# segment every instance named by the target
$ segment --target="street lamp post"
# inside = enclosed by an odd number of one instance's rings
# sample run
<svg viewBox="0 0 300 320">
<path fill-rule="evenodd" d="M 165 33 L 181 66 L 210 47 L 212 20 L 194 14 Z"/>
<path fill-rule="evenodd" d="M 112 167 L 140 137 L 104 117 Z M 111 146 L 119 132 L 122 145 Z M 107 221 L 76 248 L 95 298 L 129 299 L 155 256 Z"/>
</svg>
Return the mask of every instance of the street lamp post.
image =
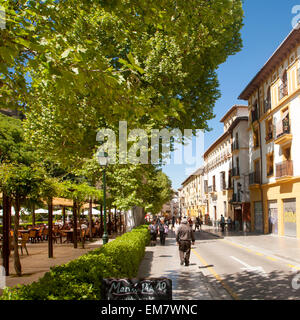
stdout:
<svg viewBox="0 0 300 320">
<path fill-rule="evenodd" d="M 108 154 L 105 152 L 99 152 L 98 155 L 98 159 L 101 166 L 103 166 L 103 213 L 104 217 L 103 218 L 104 230 L 102 238 L 103 242 L 103 244 L 104 246 L 107 242 L 108 244 L 108 237 L 106 219 L 106 170 L 108 162 Z"/>
</svg>

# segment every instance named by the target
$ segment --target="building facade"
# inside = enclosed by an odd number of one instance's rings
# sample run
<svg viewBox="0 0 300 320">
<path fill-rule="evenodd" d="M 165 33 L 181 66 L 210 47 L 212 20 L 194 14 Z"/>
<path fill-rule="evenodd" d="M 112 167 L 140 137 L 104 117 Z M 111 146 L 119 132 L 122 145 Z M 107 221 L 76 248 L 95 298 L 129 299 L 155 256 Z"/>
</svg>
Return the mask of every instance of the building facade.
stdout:
<svg viewBox="0 0 300 320">
<path fill-rule="evenodd" d="M 205 210 L 203 182 L 204 172 L 204 168 L 200 168 L 187 178 L 182 184 L 182 188 L 179 189 L 180 207 L 180 211 L 182 216 L 187 216 L 191 217 L 204 216 Z"/>
<path fill-rule="evenodd" d="M 239 222 L 238 227 L 241 231 L 250 232 L 251 230 L 250 196 L 249 187 L 249 143 L 248 120 L 248 116 L 240 116 L 235 119 L 230 128 L 232 142 L 232 146 L 231 150 L 232 154 L 231 173 L 233 194 L 230 202 L 233 208 L 233 214 L 234 220 Z M 247 113 L 247 108 L 243 110 Z"/>
<path fill-rule="evenodd" d="M 226 218 L 230 217 L 234 219 L 234 214 L 239 211 L 234 209 L 234 205 L 240 205 L 242 209 L 242 203 L 240 203 L 239 199 L 234 199 L 234 192 L 233 177 L 238 178 L 238 173 L 239 163 L 233 163 L 233 140 L 232 136 L 234 127 L 237 134 L 239 130 L 238 124 L 241 119 L 248 116 L 248 108 L 244 106 L 239 106 L 235 105 L 230 109 L 222 119 L 221 122 L 224 126 L 224 134 L 210 146 L 204 154 L 205 169 L 204 174 L 204 189 L 206 205 L 206 220 L 210 219 L 215 224 L 220 219 L 222 214 Z"/>
<path fill-rule="evenodd" d="M 248 101 L 249 121 L 248 125 L 249 139 L 249 184 L 251 204 L 251 230 L 283 236 L 287 236 L 300 238 L 300 128 L 298 124 L 300 117 L 300 30 L 294 29 L 288 36 L 244 90 L 239 98 Z"/>
</svg>

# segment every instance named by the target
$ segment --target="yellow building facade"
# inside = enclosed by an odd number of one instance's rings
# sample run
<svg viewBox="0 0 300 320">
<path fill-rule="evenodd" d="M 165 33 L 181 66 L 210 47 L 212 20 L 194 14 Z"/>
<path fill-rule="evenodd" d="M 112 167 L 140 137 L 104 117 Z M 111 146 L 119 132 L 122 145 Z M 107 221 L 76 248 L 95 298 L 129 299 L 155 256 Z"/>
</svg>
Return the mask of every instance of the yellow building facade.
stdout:
<svg viewBox="0 0 300 320">
<path fill-rule="evenodd" d="M 249 184 L 251 207 L 251 230 L 283 236 L 296 237 L 300 239 L 300 127 L 298 123 L 300 119 L 300 31 L 295 29 L 288 36 L 244 90 L 239 98 L 248 101 L 249 121 Z"/>
</svg>

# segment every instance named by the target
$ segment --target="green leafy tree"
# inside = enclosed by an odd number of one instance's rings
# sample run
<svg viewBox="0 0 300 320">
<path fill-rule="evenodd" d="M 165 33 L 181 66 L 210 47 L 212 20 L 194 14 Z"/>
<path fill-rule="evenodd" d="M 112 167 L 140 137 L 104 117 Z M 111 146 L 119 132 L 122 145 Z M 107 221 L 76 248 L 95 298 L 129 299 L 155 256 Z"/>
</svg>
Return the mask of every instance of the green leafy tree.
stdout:
<svg viewBox="0 0 300 320">
<path fill-rule="evenodd" d="M 42 151 L 67 164 L 77 164 L 82 157 L 91 157 L 95 150 L 95 137 L 98 127 L 110 127 L 116 130 L 120 119 L 128 121 L 129 128 L 176 128 L 207 129 L 207 121 L 213 117 L 213 105 L 220 95 L 215 71 L 220 64 L 226 61 L 227 57 L 239 51 L 241 47 L 240 31 L 243 17 L 241 0 L 218 0 L 212 1 L 200 0 L 180 1 L 163 0 L 141 1 L 53 1 L 16 1 L 10 0 L 5 3 L 7 10 L 7 28 L 2 31 L 0 50 L 2 66 L 2 95 L 5 105 L 18 104 L 22 108 L 26 107 L 27 123 L 27 135 Z"/>
<path fill-rule="evenodd" d="M 8 196 L 12 199 L 15 210 L 14 225 L 13 239 L 14 247 L 14 265 L 17 275 L 21 276 L 22 272 L 18 249 L 18 234 L 21 204 L 26 198 L 31 196 L 35 197 L 39 192 L 41 184 L 45 181 L 44 171 L 36 167 L 32 167 L 22 164 L 10 163 L 6 163 L 1 165 L 0 176 L 0 189 Z"/>
</svg>

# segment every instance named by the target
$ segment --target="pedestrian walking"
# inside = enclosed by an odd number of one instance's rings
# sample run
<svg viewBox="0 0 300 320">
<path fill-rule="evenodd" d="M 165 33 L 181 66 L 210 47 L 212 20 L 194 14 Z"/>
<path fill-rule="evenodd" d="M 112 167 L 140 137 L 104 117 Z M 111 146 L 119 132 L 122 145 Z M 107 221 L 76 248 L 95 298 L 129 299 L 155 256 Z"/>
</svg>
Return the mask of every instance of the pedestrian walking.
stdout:
<svg viewBox="0 0 300 320">
<path fill-rule="evenodd" d="M 173 214 L 172 221 L 172 230 L 174 231 L 175 224 L 176 220 L 174 215 Z"/>
<path fill-rule="evenodd" d="M 232 228 L 232 221 L 230 217 L 228 217 L 227 222 L 228 228 L 231 232 Z"/>
<path fill-rule="evenodd" d="M 181 223 L 181 219 L 179 218 L 180 219 L 176 219 L 176 221 L 174 225 L 174 228 L 175 236 L 177 236 L 178 228 L 179 228 Z"/>
<path fill-rule="evenodd" d="M 155 246 L 156 245 L 157 237 L 158 227 L 155 220 L 153 220 L 151 225 L 149 225 L 150 234 L 151 240 L 150 244 L 151 246 Z"/>
<path fill-rule="evenodd" d="M 223 215 L 221 215 L 220 223 L 222 232 L 226 231 L 225 230 L 225 219 Z"/>
<path fill-rule="evenodd" d="M 182 265 L 185 264 L 185 266 L 189 266 L 190 253 L 191 249 L 191 242 L 194 246 L 195 242 L 195 237 L 192 229 L 189 224 L 187 219 L 183 218 L 181 222 L 181 224 L 178 230 L 176 238 L 177 244 L 179 247 L 180 264 Z"/>
<path fill-rule="evenodd" d="M 200 220 L 200 230 L 202 230 L 203 219 L 201 215 Z"/>
<path fill-rule="evenodd" d="M 188 220 L 188 222 L 192 230 L 193 230 L 193 221 L 191 217 L 189 217 Z"/>
<path fill-rule="evenodd" d="M 160 219 L 159 227 L 160 243 L 161 245 L 165 245 L 165 240 L 168 233 L 168 226 L 165 222 L 163 218 Z"/>
<path fill-rule="evenodd" d="M 200 216 L 196 217 L 195 227 L 195 231 L 198 230 L 200 231 L 201 227 L 200 222 L 200 218 L 198 217 Z"/>
</svg>

